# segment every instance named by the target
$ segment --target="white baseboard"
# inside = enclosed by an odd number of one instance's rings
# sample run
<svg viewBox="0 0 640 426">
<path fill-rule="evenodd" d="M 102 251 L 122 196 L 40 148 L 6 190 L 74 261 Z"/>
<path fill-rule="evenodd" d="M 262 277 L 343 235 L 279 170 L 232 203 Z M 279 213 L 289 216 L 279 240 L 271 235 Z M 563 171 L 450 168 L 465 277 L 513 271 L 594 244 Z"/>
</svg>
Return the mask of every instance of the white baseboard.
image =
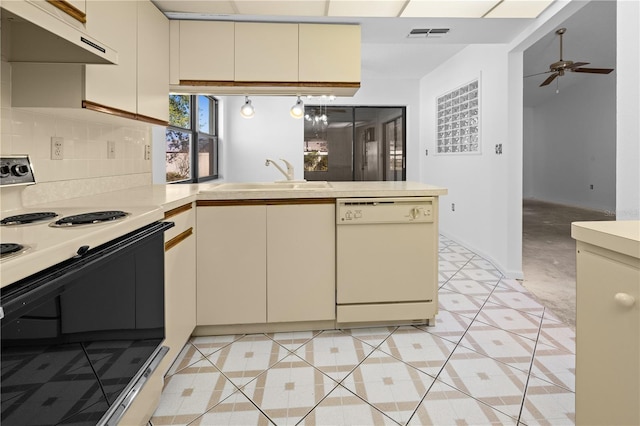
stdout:
<svg viewBox="0 0 640 426">
<path fill-rule="evenodd" d="M 449 239 L 467 248 L 476 254 L 480 256 L 491 263 L 507 278 L 520 280 L 524 279 L 524 274 L 522 269 L 518 270 L 508 269 L 504 267 L 501 263 L 496 260 L 490 255 L 482 250 L 479 249 L 471 244 L 451 236 L 445 232 L 440 232 L 440 234 Z"/>
</svg>

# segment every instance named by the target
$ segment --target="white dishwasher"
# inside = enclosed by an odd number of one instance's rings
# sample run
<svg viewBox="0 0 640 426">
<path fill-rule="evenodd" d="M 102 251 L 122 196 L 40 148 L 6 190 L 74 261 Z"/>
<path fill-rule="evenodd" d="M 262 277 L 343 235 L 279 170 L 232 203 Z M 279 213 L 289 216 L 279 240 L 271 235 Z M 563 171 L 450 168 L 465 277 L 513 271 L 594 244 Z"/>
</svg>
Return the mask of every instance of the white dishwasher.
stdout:
<svg viewBox="0 0 640 426">
<path fill-rule="evenodd" d="M 437 312 L 437 268 L 438 262 L 437 197 L 403 197 L 399 198 L 353 198 L 336 200 L 336 272 L 337 322 L 342 324 L 349 323 L 381 323 L 385 322 L 424 323 L 434 319 Z"/>
</svg>

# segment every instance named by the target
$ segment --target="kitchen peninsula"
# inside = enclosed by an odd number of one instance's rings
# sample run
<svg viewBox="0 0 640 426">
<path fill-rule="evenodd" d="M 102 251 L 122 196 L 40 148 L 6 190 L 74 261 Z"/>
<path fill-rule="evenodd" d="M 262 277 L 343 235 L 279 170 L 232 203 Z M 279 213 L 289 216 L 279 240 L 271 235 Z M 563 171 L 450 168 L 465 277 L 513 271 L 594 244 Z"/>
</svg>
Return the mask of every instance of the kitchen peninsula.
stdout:
<svg viewBox="0 0 640 426">
<path fill-rule="evenodd" d="M 164 344 L 171 349 L 143 390 L 146 397 L 138 398 L 124 419 L 133 423 L 145 421 L 151 416 L 162 388 L 162 378 L 190 336 L 235 333 L 341 328 L 374 324 L 423 323 L 433 319 L 437 311 L 437 289 L 438 199 L 447 189 L 414 182 L 293 182 L 270 183 L 225 183 L 147 186 L 32 206 L 27 210 L 121 210 L 131 214 L 117 224 L 90 225 L 82 230 L 82 238 L 94 246 L 119 237 L 130 229 L 163 219 L 176 225 L 165 232 L 165 312 L 166 336 Z M 376 292 L 364 270 L 360 279 L 347 278 L 347 288 L 353 280 L 366 285 L 362 303 L 340 298 L 341 258 L 350 256 L 354 250 L 343 251 L 342 244 L 353 243 L 351 232 L 357 232 L 358 251 L 367 254 L 355 260 L 390 271 L 383 286 L 395 290 L 408 281 L 418 292 L 416 297 L 404 293 L 400 300 L 365 299 Z M 76 253 L 80 240 L 68 238 L 81 232 L 47 227 L 47 243 L 38 246 L 37 232 L 30 232 L 35 250 L 2 262 L 2 287 L 38 271 L 29 269 L 28 257 L 38 255 L 37 268 L 51 266 Z M 406 267 L 397 267 L 416 250 L 431 257 L 418 257 L 422 268 L 418 275 L 411 270 L 414 260 L 407 260 Z M 384 242 L 386 226 L 396 226 L 391 235 L 398 235 L 410 250 L 404 250 L 397 239 L 392 246 Z M 1 229 L 3 242 L 9 236 L 17 236 L 44 225 L 29 225 L 18 230 Z M 356 223 L 367 215 L 365 208 L 381 215 L 365 223 Z M 393 210 L 400 212 L 390 224 L 386 218 Z M 409 228 L 411 232 L 397 234 L 400 227 Z M 376 232 L 377 237 L 366 238 L 368 231 Z M 22 211 L 1 212 L 3 217 Z M 398 261 L 380 262 L 385 256 Z M 378 256 L 378 260 L 370 260 L 369 256 Z M 382 290 L 381 297 L 389 295 Z"/>
</svg>

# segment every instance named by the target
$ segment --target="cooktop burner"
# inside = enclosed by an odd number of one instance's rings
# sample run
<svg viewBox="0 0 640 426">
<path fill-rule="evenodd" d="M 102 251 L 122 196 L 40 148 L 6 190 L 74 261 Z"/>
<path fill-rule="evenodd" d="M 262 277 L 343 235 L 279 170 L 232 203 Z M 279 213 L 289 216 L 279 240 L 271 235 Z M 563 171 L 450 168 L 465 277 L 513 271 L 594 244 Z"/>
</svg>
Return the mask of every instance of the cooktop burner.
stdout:
<svg viewBox="0 0 640 426">
<path fill-rule="evenodd" d="M 17 225 L 33 223 L 46 220 L 51 219 L 57 216 L 57 214 L 53 212 L 33 212 L 35 213 L 30 213 L 11 216 L 5 218 L 0 221 L 0 225 Z"/>
<path fill-rule="evenodd" d="M 93 212 L 74 215 L 64 217 L 54 222 L 51 226 L 55 226 L 59 227 L 81 225 L 103 223 L 123 218 L 127 216 L 127 213 L 120 211 L 100 211 L 96 212 Z"/>
<path fill-rule="evenodd" d="M 18 252 L 24 249 L 24 246 L 19 244 L 13 243 L 1 243 L 0 246 L 0 256 L 3 256 Z"/>
</svg>

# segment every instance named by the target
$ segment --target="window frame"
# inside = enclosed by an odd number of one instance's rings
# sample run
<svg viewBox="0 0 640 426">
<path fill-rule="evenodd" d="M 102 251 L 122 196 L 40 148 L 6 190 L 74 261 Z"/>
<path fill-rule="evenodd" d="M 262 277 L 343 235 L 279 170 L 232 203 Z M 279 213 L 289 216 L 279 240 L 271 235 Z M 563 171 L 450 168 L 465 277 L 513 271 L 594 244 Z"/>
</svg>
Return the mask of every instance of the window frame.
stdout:
<svg viewBox="0 0 640 426">
<path fill-rule="evenodd" d="M 175 131 L 189 134 L 191 138 L 189 155 L 190 163 L 190 178 L 168 182 L 166 184 L 195 183 L 199 183 L 219 179 L 219 140 L 218 136 L 219 122 L 219 102 L 217 98 L 211 95 L 186 94 L 172 93 L 168 96 L 177 95 L 189 96 L 190 108 L 189 129 L 171 125 L 167 126 L 165 134 L 169 131 Z M 199 177 L 199 141 L 201 136 L 213 139 L 211 149 L 213 157 L 211 164 L 214 173 L 205 176 Z M 214 122 L 210 126 L 213 134 L 200 131 L 198 121 L 199 105 L 198 103 L 201 96 L 211 100 L 209 111 L 209 120 Z M 165 146 L 166 144 L 166 135 L 165 137 Z"/>
</svg>

